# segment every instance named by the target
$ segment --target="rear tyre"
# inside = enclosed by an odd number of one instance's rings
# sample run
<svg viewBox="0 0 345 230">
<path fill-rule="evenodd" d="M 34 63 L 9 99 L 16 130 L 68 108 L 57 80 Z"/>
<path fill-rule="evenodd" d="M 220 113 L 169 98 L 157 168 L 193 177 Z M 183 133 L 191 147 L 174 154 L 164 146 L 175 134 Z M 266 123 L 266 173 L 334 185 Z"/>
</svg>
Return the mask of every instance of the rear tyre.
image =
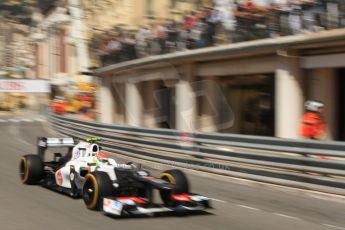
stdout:
<svg viewBox="0 0 345 230">
<path fill-rule="evenodd" d="M 171 170 L 168 170 L 161 173 L 160 178 L 170 183 L 175 185 L 175 187 L 172 191 L 170 190 L 161 190 L 160 192 L 161 198 L 165 205 L 173 205 L 174 202 L 172 201 L 171 196 L 173 194 L 180 194 L 189 193 L 189 184 L 188 180 L 186 176 L 182 171 L 175 169 Z"/>
<path fill-rule="evenodd" d="M 113 196 L 115 195 L 115 190 L 109 177 L 106 172 L 96 172 L 98 171 L 87 174 L 85 177 L 85 180 L 82 191 L 82 195 L 84 202 L 88 209 L 95 210 L 102 210 L 103 204 L 103 199 L 104 197 Z"/>
<path fill-rule="evenodd" d="M 21 158 L 19 166 L 20 180 L 21 178 L 22 183 L 27 184 L 35 184 L 39 183 L 42 179 L 44 175 L 44 166 L 43 162 L 39 156 L 37 155 L 26 155 Z"/>
</svg>

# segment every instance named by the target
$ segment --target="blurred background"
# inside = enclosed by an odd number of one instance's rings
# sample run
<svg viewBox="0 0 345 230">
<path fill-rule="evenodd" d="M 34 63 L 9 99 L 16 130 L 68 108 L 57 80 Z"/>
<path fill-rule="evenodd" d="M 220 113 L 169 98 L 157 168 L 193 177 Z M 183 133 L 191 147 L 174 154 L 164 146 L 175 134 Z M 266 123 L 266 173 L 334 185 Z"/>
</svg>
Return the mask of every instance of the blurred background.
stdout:
<svg viewBox="0 0 345 230">
<path fill-rule="evenodd" d="M 294 138 L 300 138 L 298 127 L 304 108 L 303 103 L 310 98 L 321 101 L 325 104 L 324 114 L 328 127 L 324 139 L 345 140 L 345 124 L 341 119 L 345 114 L 342 104 L 345 99 L 342 87 L 345 83 L 341 78 L 345 73 L 345 64 L 342 60 L 344 53 L 343 39 L 345 22 L 345 1 L 337 0 L 125 0 L 1 0 L 0 8 L 0 114 L 21 114 L 29 111 L 44 112 L 49 106 L 54 112 L 68 116 L 105 122 L 155 128 L 170 128 L 190 130 L 225 132 Z M 156 58 L 156 67 L 148 67 L 145 61 L 159 56 L 172 58 L 183 57 L 175 61 L 164 61 L 164 65 Z M 191 63 L 193 73 L 189 78 L 182 69 L 186 63 Z M 177 98 L 188 98 L 190 87 L 194 99 L 183 103 Z M 140 71 L 131 69 L 130 63 L 138 63 Z M 201 90 L 204 96 L 196 96 L 196 90 Z M 189 84 L 180 87 L 181 79 Z M 196 55 L 194 59 L 188 59 L 190 54 Z M 161 77 L 151 77 L 156 74 Z"/>
<path fill-rule="evenodd" d="M 0 0 L 0 130 L 1 162 L 0 217 L 1 229 L 44 229 L 48 224 L 50 229 L 109 229 L 115 226 L 126 229 L 285 229 L 310 229 L 315 230 L 344 229 L 345 163 L 345 0 Z M 211 198 L 214 209 L 202 215 L 114 219 L 88 211 L 80 200 L 57 195 L 35 186 L 22 186 L 18 176 L 18 163 L 22 155 L 37 152 L 37 137 L 51 137 L 72 136 L 76 140 L 100 136 L 102 149 L 120 163 L 130 161 L 141 164 L 155 175 L 162 170 L 178 167 L 183 169 L 190 179 L 192 190 Z"/>
</svg>

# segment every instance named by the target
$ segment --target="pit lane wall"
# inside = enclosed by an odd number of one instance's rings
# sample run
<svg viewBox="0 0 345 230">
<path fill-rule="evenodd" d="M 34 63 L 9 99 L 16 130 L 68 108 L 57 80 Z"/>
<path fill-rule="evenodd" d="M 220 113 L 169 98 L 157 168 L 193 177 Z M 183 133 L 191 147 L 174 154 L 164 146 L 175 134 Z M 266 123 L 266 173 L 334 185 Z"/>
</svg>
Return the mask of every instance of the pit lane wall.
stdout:
<svg viewBox="0 0 345 230">
<path fill-rule="evenodd" d="M 189 132 L 170 129 L 152 129 L 137 127 L 99 123 L 68 118 L 50 113 L 49 119 L 50 123 L 55 130 L 66 136 L 70 136 L 79 139 L 84 139 L 88 137 L 101 137 L 100 145 L 106 151 L 134 158 L 165 164 L 174 167 L 180 167 L 222 175 L 279 185 L 340 195 L 345 195 L 345 144 L 340 142 L 300 141 L 270 137 L 261 137 L 246 135 L 194 132 Z"/>
<path fill-rule="evenodd" d="M 345 30 L 340 29 L 309 34 L 237 43 L 221 46 L 154 56 L 107 66 L 95 70 L 94 74 L 99 77 L 101 84 L 99 104 L 99 122 L 119 124 L 150 128 L 169 128 L 183 130 L 259 135 L 298 139 L 299 135 L 298 128 L 304 109 L 304 101 L 311 99 L 324 101 L 325 107 L 325 117 L 329 127 L 327 134 L 324 138 L 328 140 L 345 140 L 345 126 L 342 119 L 345 115 L 344 101 L 345 95 L 342 90 L 345 86 L 345 45 Z"/>
</svg>

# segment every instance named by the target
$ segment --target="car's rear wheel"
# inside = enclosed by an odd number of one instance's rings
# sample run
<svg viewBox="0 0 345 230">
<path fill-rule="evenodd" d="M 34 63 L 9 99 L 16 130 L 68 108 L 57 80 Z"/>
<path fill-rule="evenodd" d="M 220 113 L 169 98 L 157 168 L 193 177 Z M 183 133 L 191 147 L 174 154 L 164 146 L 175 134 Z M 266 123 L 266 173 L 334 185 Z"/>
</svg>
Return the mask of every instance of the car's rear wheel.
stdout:
<svg viewBox="0 0 345 230">
<path fill-rule="evenodd" d="M 95 210 L 100 210 L 102 209 L 103 199 L 104 197 L 113 196 L 115 195 L 115 190 L 109 177 L 106 172 L 93 172 L 91 173 L 90 173 L 85 176 L 85 180 L 82 191 L 82 195 L 84 202 L 86 205 L 88 209 Z"/>
<path fill-rule="evenodd" d="M 42 159 L 37 155 L 26 155 L 21 158 L 19 166 L 20 180 L 21 178 L 22 183 L 27 184 L 36 184 L 40 182 L 43 177 L 44 173 L 44 165 Z"/>
<path fill-rule="evenodd" d="M 172 201 L 171 196 L 173 194 L 182 194 L 189 193 L 189 184 L 188 180 L 186 176 L 182 171 L 175 169 L 171 170 L 168 170 L 161 173 L 160 178 L 172 184 L 176 187 L 172 190 L 161 190 L 160 193 L 162 201 L 167 205 L 173 205 L 174 202 Z"/>
</svg>

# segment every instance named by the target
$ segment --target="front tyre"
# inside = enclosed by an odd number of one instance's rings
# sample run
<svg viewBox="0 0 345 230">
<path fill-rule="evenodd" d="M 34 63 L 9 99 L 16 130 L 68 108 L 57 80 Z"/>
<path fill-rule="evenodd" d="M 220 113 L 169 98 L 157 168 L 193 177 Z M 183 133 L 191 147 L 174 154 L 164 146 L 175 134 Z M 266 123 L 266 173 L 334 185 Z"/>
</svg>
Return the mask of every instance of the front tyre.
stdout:
<svg viewBox="0 0 345 230">
<path fill-rule="evenodd" d="M 42 159 L 37 155 L 26 155 L 21 158 L 20 162 L 19 167 L 20 178 L 23 184 L 36 184 L 40 182 L 44 175 L 44 165 Z"/>
<path fill-rule="evenodd" d="M 84 202 L 88 209 L 95 210 L 101 210 L 102 208 L 103 199 L 104 197 L 113 196 L 115 195 L 115 190 L 109 177 L 106 172 L 96 172 L 98 171 L 87 174 L 85 177 L 85 179 L 82 191 L 82 195 Z"/>
<path fill-rule="evenodd" d="M 189 193 L 189 184 L 188 180 L 186 176 L 182 171 L 175 169 L 171 170 L 168 170 L 161 173 L 160 178 L 170 183 L 175 185 L 175 187 L 172 191 L 170 190 L 161 190 L 160 193 L 162 201 L 167 205 L 173 205 L 174 202 L 171 199 L 171 195 L 174 194 L 180 194 Z"/>
</svg>

